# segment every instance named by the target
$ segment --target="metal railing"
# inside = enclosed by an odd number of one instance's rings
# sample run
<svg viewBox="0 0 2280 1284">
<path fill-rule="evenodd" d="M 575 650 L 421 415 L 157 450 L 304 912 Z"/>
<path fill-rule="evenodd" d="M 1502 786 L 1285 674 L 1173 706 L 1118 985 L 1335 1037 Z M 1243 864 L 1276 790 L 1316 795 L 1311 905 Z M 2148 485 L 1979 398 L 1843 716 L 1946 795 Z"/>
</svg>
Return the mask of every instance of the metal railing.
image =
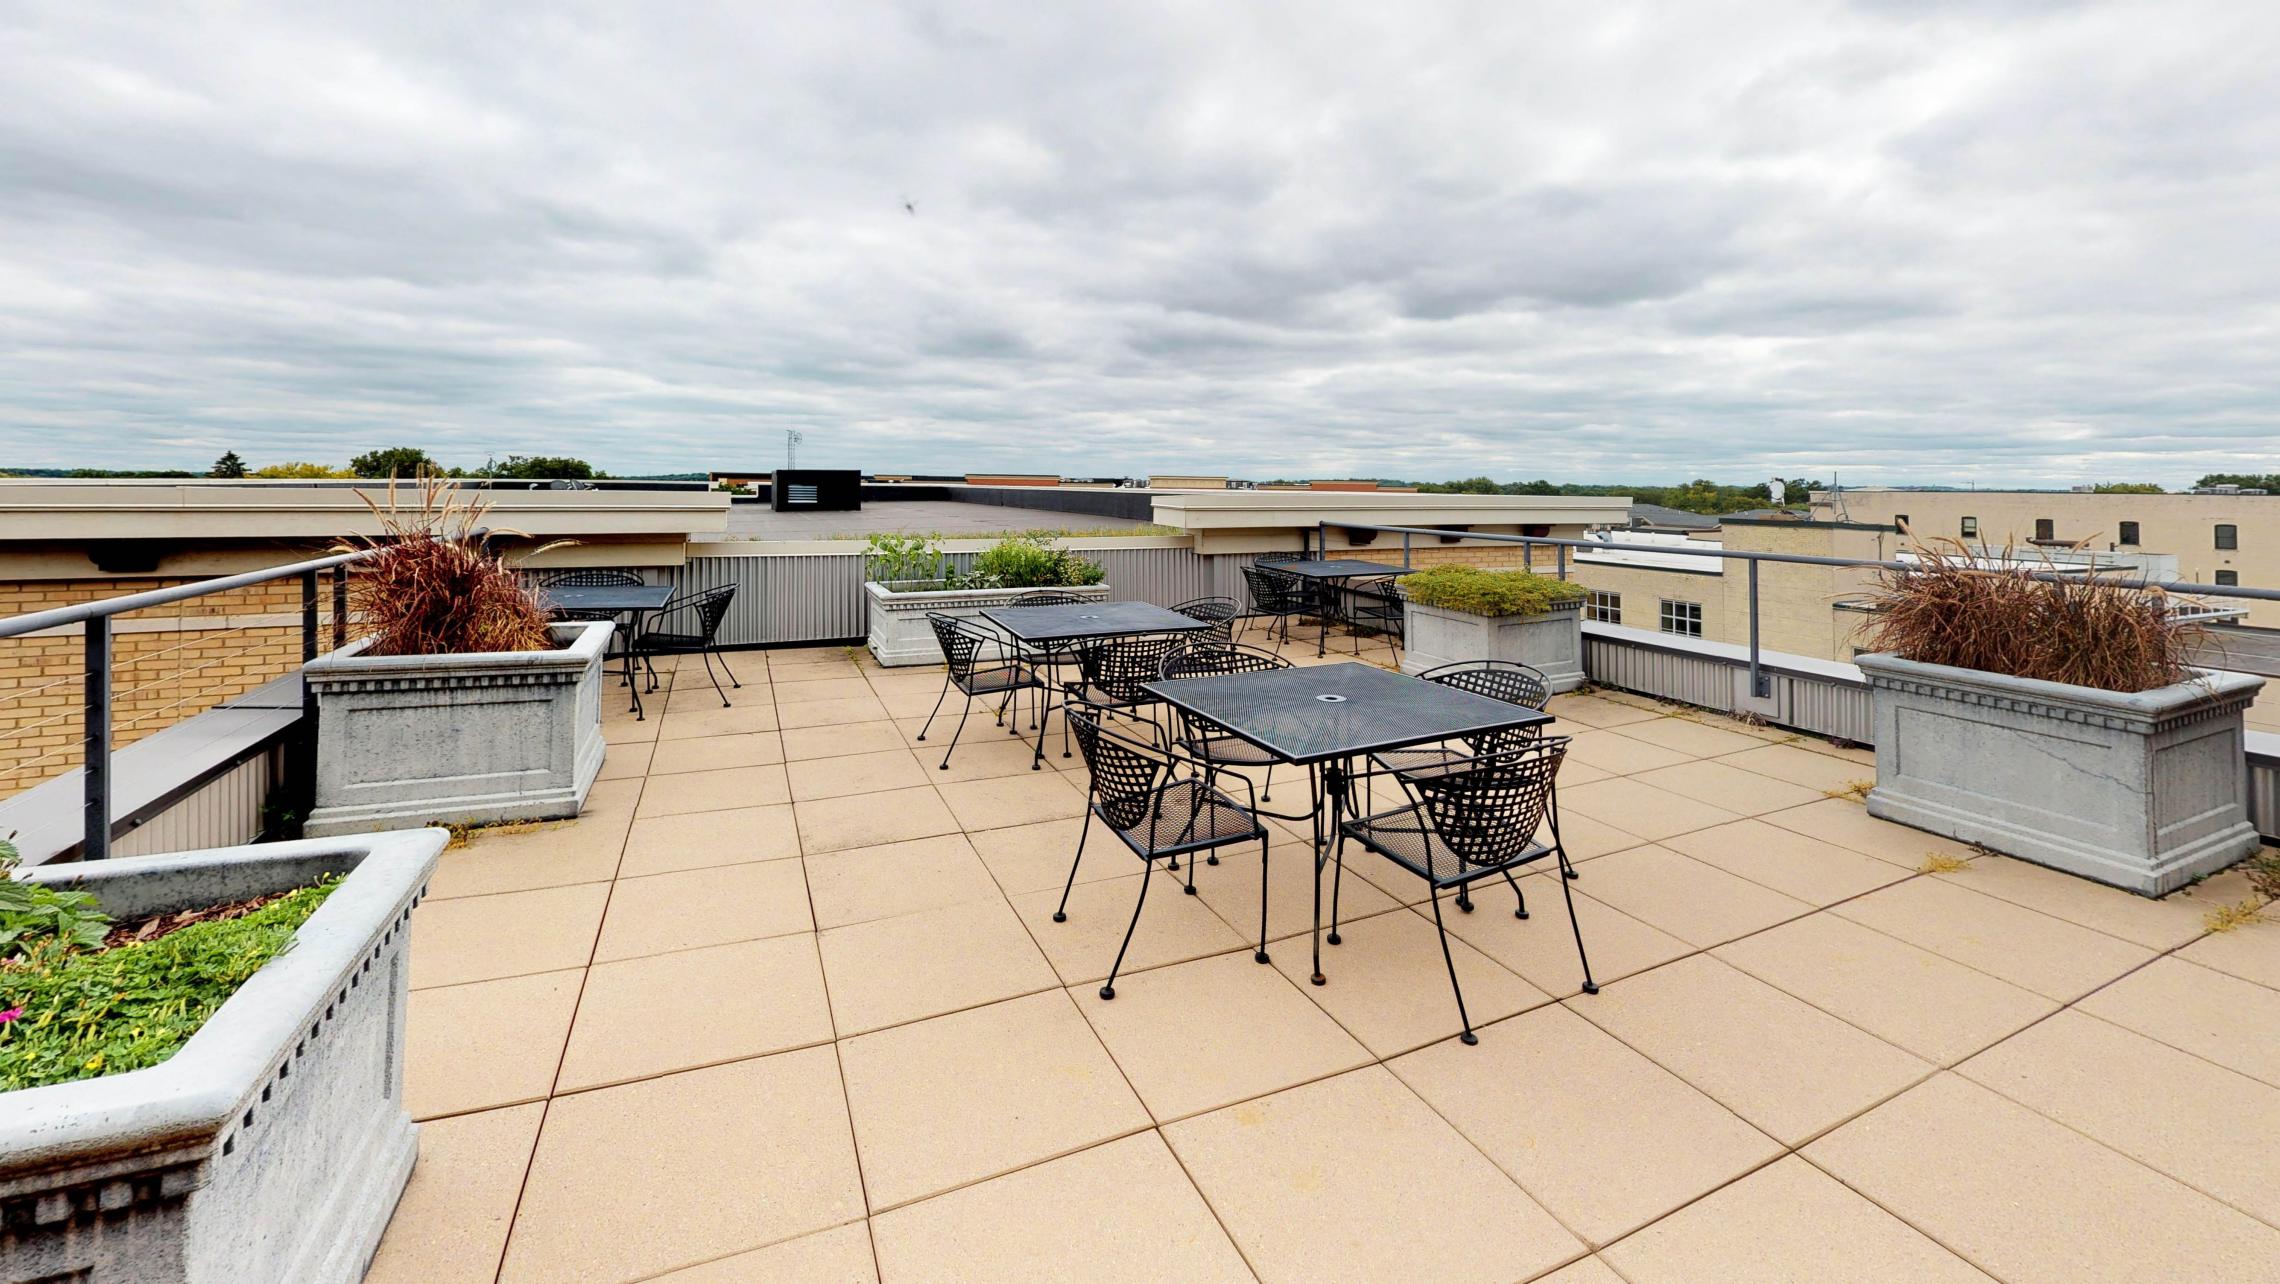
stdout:
<svg viewBox="0 0 2280 1284">
<path fill-rule="evenodd" d="M 301 635 L 303 664 L 318 655 L 320 574 L 331 570 L 334 647 L 346 644 L 347 567 L 374 555 L 369 549 L 0 619 L 0 640 L 74 626 L 84 627 L 83 736 L 82 756 L 84 833 L 81 860 L 104 859 L 112 841 L 113 664 L 111 622 L 115 616 L 299 576 L 301 583 Z M 302 698 L 303 719 L 314 720 L 313 696 L 304 683 Z"/>
<path fill-rule="evenodd" d="M 1666 554 L 1744 561 L 1747 565 L 1749 684 L 1753 698 L 1764 699 L 1771 695 L 1771 684 L 1760 657 L 1759 566 L 1764 563 L 1906 571 L 1922 569 L 1920 564 L 1902 561 L 1724 549 L 1716 546 L 1688 547 L 1678 544 L 1626 545 L 1613 541 L 1518 535 L 1340 522 L 1317 522 L 1310 548 L 1302 531 L 1302 551 L 1328 557 L 1328 533 L 1331 529 L 1402 535 L 1402 569 L 1413 569 L 1414 536 L 1432 536 L 1438 541 L 1468 540 L 1524 546 L 1523 564 L 1533 571 L 1533 547 L 1555 548 L 1555 575 L 1562 580 L 1569 578 L 1569 548 L 1602 553 L 1630 549 Z M 2280 602 L 2280 590 L 2179 581 L 2158 581 L 2140 577 L 2105 580 L 2122 588 L 2153 588 L 2166 592 Z M 2056 582 L 2079 582 L 2082 572 L 2040 571 L 2024 571 L 2031 578 Z"/>
</svg>

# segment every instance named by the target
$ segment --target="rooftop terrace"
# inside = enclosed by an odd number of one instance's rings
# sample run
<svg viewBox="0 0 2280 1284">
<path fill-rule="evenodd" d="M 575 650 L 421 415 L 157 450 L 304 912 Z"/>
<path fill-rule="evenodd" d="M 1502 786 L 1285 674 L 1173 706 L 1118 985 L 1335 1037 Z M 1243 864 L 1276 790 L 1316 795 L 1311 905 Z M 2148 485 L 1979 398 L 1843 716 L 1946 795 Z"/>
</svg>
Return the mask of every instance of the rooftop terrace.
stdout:
<svg viewBox="0 0 2280 1284">
<path fill-rule="evenodd" d="M 415 922 L 407 1101 L 424 1123 L 420 1163 L 372 1270 L 372 1280 L 1551 1279 L 1563 1284 L 1750 1279 L 2252 1280 L 2280 1278 L 2280 924 L 2271 914 L 2216 932 L 2211 914 L 2251 896 L 2238 872 L 2154 902 L 1870 818 L 1853 795 L 1873 771 L 1869 754 L 1621 694 L 1559 696 L 1550 707 L 1574 741 L 1560 791 L 1578 911 L 1603 993 L 1584 996 L 1562 913 L 1514 920 L 1495 891 L 1450 924 L 1482 1043 L 1465 1048 L 1418 880 L 1365 853 L 1350 860 L 1343 945 L 1326 950 L 1327 987 L 1305 983 L 1310 887 L 1303 834 L 1286 828 L 1272 852 L 1271 966 L 1251 961 L 1259 872 L 1242 848 L 1197 873 L 1198 897 L 1152 897 L 1112 1003 L 1096 995 L 1137 891 L 1138 863 L 1088 858 L 1063 925 L 1050 921 L 1086 797 L 1080 759 L 1029 772 L 1028 748 L 976 718 L 946 772 L 913 743 L 940 671 L 890 670 L 837 648 L 733 654 L 743 687 L 727 710 L 700 679 L 635 722 L 612 704 L 607 775 L 576 822 L 480 834 L 447 854 Z"/>
</svg>

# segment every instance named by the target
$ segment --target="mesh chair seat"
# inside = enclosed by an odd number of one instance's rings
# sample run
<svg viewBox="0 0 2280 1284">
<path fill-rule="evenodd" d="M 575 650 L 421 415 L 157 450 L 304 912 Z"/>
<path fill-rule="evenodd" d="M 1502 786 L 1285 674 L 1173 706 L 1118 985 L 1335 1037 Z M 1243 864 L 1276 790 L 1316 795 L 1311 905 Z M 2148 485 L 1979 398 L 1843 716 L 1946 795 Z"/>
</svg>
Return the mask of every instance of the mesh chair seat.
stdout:
<svg viewBox="0 0 2280 1284">
<path fill-rule="evenodd" d="M 1125 812 L 1125 808 L 1096 807 L 1096 813 L 1135 853 L 1145 857 L 1157 857 L 1265 837 L 1266 831 L 1246 809 L 1222 792 L 1200 780 L 1182 779 L 1165 784 L 1151 794 L 1146 810 L 1129 825 L 1119 825 L 1110 811 Z"/>
<path fill-rule="evenodd" d="M 1023 665 L 1010 665 L 1001 667 L 971 669 L 963 678 L 953 677 L 953 683 L 967 695 L 998 694 L 1018 689 L 1041 689 L 1045 684 Z"/>
<path fill-rule="evenodd" d="M 1346 835 L 1440 887 L 1454 886 L 1499 873 L 1503 869 L 1523 865 L 1552 854 L 1550 846 L 1534 841 L 1512 858 L 1487 865 L 1471 863 L 1420 825 L 1416 810 L 1400 808 L 1344 822 L 1341 827 Z"/>
<path fill-rule="evenodd" d="M 649 651 L 696 650 L 709 645 L 708 639 L 702 634 L 652 631 L 642 634 L 641 643 L 644 649 Z"/>
<path fill-rule="evenodd" d="M 1179 738 L 1178 743 L 1197 757 L 1214 764 L 1271 766 L 1281 761 L 1267 750 L 1230 734 L 1193 734 Z"/>
</svg>

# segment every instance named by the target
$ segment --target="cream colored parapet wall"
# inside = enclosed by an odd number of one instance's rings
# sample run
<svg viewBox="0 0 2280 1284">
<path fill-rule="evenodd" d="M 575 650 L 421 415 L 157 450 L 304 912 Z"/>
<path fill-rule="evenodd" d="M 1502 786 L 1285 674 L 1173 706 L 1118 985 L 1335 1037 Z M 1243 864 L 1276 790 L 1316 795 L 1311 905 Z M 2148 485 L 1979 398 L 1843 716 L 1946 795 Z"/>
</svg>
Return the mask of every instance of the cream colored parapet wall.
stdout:
<svg viewBox="0 0 2280 1284">
<path fill-rule="evenodd" d="M 363 497 L 385 504 L 386 486 L 321 486 L 291 483 L 103 482 L 0 479 L 0 542 L 68 542 L 84 540 L 319 540 L 378 533 L 378 521 Z M 467 492 L 489 504 L 487 524 L 545 538 L 674 536 L 701 538 L 726 532 L 730 498 L 723 492 L 696 490 L 498 490 Z M 399 503 L 409 498 L 406 487 L 399 487 Z"/>
<path fill-rule="evenodd" d="M 1198 536 L 1197 552 L 1254 551 L 1295 545 L 1298 535 L 1321 523 L 1428 527 L 1461 526 L 1483 533 L 1518 533 L 1527 526 L 1562 528 L 1569 533 L 1591 526 L 1628 526 L 1631 500 L 1627 497 L 1430 494 L 1399 492 L 1255 491 L 1161 493 L 1153 497 L 1153 514 L 1157 523 Z M 1400 536 L 1385 536 L 1377 543 L 1399 545 Z"/>
</svg>

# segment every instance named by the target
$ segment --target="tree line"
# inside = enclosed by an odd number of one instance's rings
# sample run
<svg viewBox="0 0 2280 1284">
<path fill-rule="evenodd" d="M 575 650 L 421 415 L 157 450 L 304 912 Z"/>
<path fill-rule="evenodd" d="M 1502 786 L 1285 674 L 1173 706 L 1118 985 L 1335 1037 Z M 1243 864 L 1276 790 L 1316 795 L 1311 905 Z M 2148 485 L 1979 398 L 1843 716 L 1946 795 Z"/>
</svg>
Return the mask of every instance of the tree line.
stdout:
<svg viewBox="0 0 2280 1284">
<path fill-rule="evenodd" d="M 344 468 L 306 461 L 290 461 L 253 468 L 234 450 L 224 453 L 204 476 L 213 478 L 310 479 L 411 479 L 427 475 L 459 479 L 592 480 L 608 476 L 583 460 L 566 456 L 527 456 L 512 453 L 504 459 L 491 458 L 478 468 L 447 467 L 420 448 L 394 447 L 372 450 L 353 457 Z"/>
</svg>

